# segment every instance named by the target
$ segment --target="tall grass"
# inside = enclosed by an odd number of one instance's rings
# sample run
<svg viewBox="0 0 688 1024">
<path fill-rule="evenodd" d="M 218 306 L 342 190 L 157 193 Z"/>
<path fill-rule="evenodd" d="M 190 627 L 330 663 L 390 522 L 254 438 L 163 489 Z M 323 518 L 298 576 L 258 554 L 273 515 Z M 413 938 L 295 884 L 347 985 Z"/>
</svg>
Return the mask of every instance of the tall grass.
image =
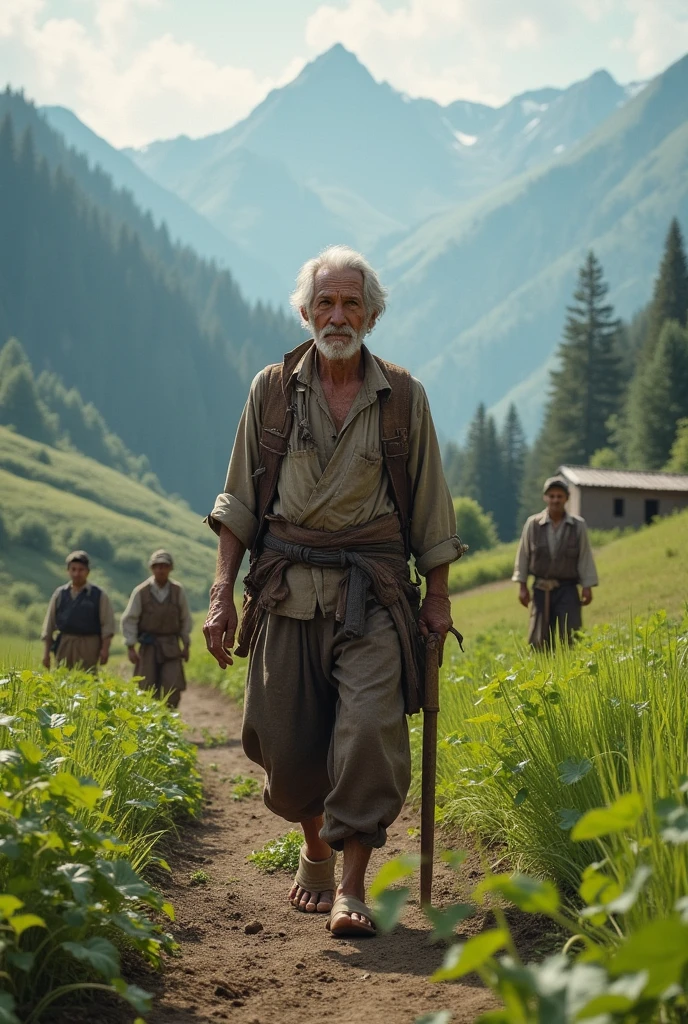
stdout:
<svg viewBox="0 0 688 1024">
<path fill-rule="evenodd" d="M 469 659 L 453 660 L 443 678 L 438 759 L 439 801 L 444 820 L 502 845 L 517 869 L 546 873 L 573 890 L 590 861 L 607 854 L 627 853 L 620 883 L 627 882 L 635 867 L 639 848 L 653 872 L 644 897 L 634 910 L 635 918 L 670 913 L 678 896 L 688 893 L 687 845 L 661 842 L 662 817 L 652 810 L 659 799 L 674 798 L 680 802 L 688 770 L 688 631 L 670 624 L 662 612 L 644 622 L 636 621 L 629 627 L 600 627 L 572 648 L 561 648 L 550 654 L 518 649 L 514 655 L 494 654 L 494 648 L 480 649 Z M 620 794 L 639 793 L 646 810 L 639 823 L 600 843 L 573 843 L 568 836 L 577 819 L 589 809 L 613 802 Z"/>
</svg>

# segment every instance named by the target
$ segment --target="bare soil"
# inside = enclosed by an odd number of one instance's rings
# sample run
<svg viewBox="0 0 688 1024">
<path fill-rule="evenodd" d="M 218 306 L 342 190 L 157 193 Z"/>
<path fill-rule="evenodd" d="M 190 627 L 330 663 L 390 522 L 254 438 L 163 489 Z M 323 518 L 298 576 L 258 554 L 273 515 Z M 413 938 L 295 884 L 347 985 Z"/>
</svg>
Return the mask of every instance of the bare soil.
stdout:
<svg viewBox="0 0 688 1024">
<path fill-rule="evenodd" d="M 325 915 L 307 915 L 292 909 L 286 898 L 292 879 L 282 872 L 266 876 L 245 860 L 248 854 L 290 827 L 266 809 L 260 797 L 242 801 L 232 800 L 230 777 L 240 774 L 262 780 L 262 771 L 246 759 L 240 747 L 241 711 L 212 688 L 192 687 L 183 695 L 181 711 L 198 745 L 207 798 L 201 820 L 185 828 L 165 852 L 173 872 L 162 886 L 177 911 L 172 931 L 181 948 L 181 957 L 169 960 L 161 974 L 142 974 L 135 980 L 156 994 L 155 1009 L 148 1017 L 150 1024 L 193 1024 L 226 1020 L 243 1024 L 318 1024 L 328 1018 L 345 1024 L 411 1024 L 420 1014 L 450 1008 L 455 1024 L 470 1022 L 495 1003 L 478 981 L 451 985 L 430 984 L 427 977 L 441 964 L 444 950 L 428 943 L 430 928 L 419 908 L 416 890 L 396 932 L 373 939 L 333 939 L 325 928 Z M 374 853 L 372 870 L 392 855 L 418 851 L 418 838 L 408 833 L 419 826 L 418 814 L 408 806 L 391 831 L 386 849 Z M 456 877 L 442 864 L 437 871 L 434 892 L 437 906 L 458 899 Z M 475 857 L 464 865 L 466 886 L 475 884 L 479 868 Z M 202 729 L 227 735 L 221 745 L 204 746 Z M 211 877 L 205 885 L 192 884 L 191 875 L 200 869 Z M 468 922 L 470 935 L 485 924 L 477 918 Z M 245 927 L 257 921 L 263 928 L 247 935 Z"/>
</svg>

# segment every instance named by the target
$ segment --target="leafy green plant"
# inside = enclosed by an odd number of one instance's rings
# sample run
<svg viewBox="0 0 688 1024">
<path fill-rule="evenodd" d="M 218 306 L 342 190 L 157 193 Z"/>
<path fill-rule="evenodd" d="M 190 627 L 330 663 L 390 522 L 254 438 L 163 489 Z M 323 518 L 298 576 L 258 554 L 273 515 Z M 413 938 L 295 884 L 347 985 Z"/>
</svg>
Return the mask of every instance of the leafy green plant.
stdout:
<svg viewBox="0 0 688 1024">
<path fill-rule="evenodd" d="M 261 791 L 260 783 L 255 779 L 249 776 L 235 775 L 230 780 L 232 784 L 232 799 L 236 801 L 243 801 L 259 795 Z"/>
<path fill-rule="evenodd" d="M 208 884 L 211 880 L 209 873 L 202 869 L 198 869 L 190 875 L 190 885 L 203 885 Z"/>
<path fill-rule="evenodd" d="M 213 731 L 207 727 L 202 727 L 201 732 L 203 747 L 210 749 L 225 745 L 228 739 L 226 729 L 222 728 L 216 732 Z"/>
<path fill-rule="evenodd" d="M 181 737 L 179 718 L 128 681 L 62 670 L 54 673 L 12 672 L 0 682 L 0 966 L 4 989 L 0 1020 L 37 1024 L 53 1001 L 84 988 L 108 988 L 129 1001 L 142 1014 L 149 1007 L 149 996 L 121 978 L 118 947 L 129 944 L 154 965 L 176 946 L 160 924 L 148 917 L 147 908 L 172 919 L 174 910 L 138 873 L 149 863 L 167 866 L 152 854 L 157 841 L 177 817 L 197 812 L 201 793 L 194 748 Z"/>
<path fill-rule="evenodd" d="M 282 836 L 265 844 L 260 850 L 254 851 L 248 855 L 247 860 L 252 863 L 261 871 L 271 874 L 279 870 L 294 874 L 298 868 L 300 850 L 303 843 L 303 835 L 297 830 L 291 830 Z"/>
</svg>

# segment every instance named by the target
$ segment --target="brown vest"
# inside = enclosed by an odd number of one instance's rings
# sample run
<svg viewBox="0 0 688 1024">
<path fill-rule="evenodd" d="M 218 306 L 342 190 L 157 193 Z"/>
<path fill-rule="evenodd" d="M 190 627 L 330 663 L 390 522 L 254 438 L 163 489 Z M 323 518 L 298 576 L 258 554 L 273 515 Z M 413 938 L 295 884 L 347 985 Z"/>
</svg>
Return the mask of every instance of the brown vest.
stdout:
<svg viewBox="0 0 688 1024">
<path fill-rule="evenodd" d="M 270 365 L 262 372 L 266 379 L 266 395 L 263 407 L 263 419 L 260 443 L 260 464 L 254 475 L 257 482 L 257 515 L 259 527 L 251 554 L 252 563 L 259 555 L 266 526 L 266 516 L 271 510 L 275 497 L 282 460 L 287 452 L 292 426 L 294 408 L 287 386 L 294 370 L 302 357 L 314 342 L 311 339 L 285 355 L 283 363 Z M 390 383 L 391 391 L 387 396 L 380 395 L 380 431 L 383 460 L 389 477 L 390 491 L 399 519 L 407 557 L 410 553 L 409 530 L 411 515 L 412 489 L 407 470 L 411 409 L 411 376 L 408 371 L 373 355 Z"/>
<path fill-rule="evenodd" d="M 139 630 L 141 634 L 148 633 L 158 636 L 169 635 L 178 636 L 181 632 L 180 586 L 169 580 L 170 592 L 164 601 L 160 602 L 152 595 L 150 582 L 140 591 L 141 605 L 141 613 L 139 621 Z"/>
<path fill-rule="evenodd" d="M 547 537 L 547 526 L 540 523 L 538 516 L 530 522 L 530 549 L 529 572 L 536 577 L 544 579 L 553 579 L 563 582 L 578 582 L 578 562 L 580 550 L 579 531 L 578 524 L 565 522 L 558 529 L 564 532 L 559 540 L 559 544 L 554 557 L 551 556 Z"/>
</svg>

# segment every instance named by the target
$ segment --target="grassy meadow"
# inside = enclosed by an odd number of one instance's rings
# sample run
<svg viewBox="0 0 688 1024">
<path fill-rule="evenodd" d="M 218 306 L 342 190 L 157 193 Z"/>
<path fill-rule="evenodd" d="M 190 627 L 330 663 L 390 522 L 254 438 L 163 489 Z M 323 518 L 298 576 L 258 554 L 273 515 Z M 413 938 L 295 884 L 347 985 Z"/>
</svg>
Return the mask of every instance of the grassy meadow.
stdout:
<svg viewBox="0 0 688 1024">
<path fill-rule="evenodd" d="M 131 589 L 148 575 L 147 558 L 154 549 L 165 546 L 175 556 L 175 573 L 186 587 L 192 608 L 203 609 L 214 570 L 216 541 L 208 527 L 184 503 L 164 498 L 136 481 L 79 454 L 52 448 L 19 436 L 7 428 L 0 428 L 0 611 L 0 661 L 38 636 L 47 601 L 54 588 L 65 580 L 64 557 L 74 547 L 84 547 L 92 557 L 91 580 L 109 590 L 117 614 L 122 612 Z"/>
</svg>

